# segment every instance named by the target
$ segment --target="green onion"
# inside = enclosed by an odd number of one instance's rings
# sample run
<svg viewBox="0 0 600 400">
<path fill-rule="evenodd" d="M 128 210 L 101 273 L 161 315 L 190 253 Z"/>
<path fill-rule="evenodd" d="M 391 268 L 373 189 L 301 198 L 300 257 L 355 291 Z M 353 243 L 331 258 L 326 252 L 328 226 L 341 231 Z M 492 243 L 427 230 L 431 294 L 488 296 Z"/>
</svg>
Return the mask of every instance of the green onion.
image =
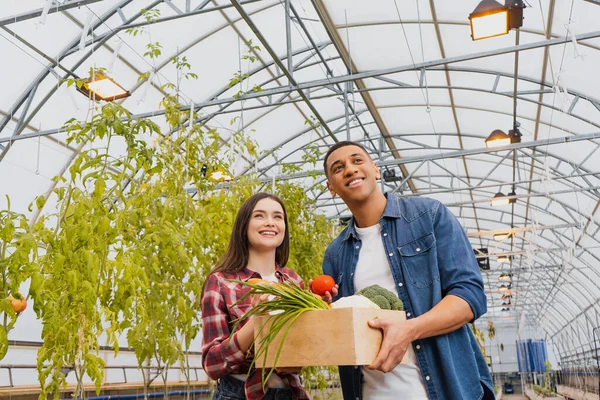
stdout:
<svg viewBox="0 0 600 400">
<path fill-rule="evenodd" d="M 231 282 L 250 287 L 250 291 L 240 298 L 234 305 L 238 304 L 253 295 L 272 295 L 276 297 L 257 305 L 235 321 L 229 340 L 231 339 L 241 321 L 253 316 L 268 314 L 274 311 L 284 311 L 270 316 L 267 322 L 254 337 L 258 337 L 266 326 L 270 324 L 269 330 L 260 342 L 260 351 L 256 353 L 250 367 L 252 369 L 258 357 L 262 357 L 266 365 L 269 346 L 281 331 L 287 325 L 277 350 L 274 362 L 274 366 L 267 374 L 265 368 L 262 369 L 262 377 L 263 391 L 266 391 L 266 385 L 277 364 L 286 338 L 293 323 L 306 311 L 330 309 L 330 307 L 325 301 L 308 291 L 293 283 L 261 284 L 252 284 L 245 281 L 231 280 Z M 256 338 L 252 344 L 256 345 Z"/>
</svg>

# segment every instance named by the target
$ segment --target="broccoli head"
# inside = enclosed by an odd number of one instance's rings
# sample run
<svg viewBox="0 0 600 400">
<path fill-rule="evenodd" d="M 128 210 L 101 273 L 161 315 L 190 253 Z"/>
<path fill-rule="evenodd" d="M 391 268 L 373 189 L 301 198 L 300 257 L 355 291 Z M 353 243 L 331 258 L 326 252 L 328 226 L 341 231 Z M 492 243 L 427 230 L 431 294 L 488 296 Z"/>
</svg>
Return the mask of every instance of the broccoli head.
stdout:
<svg viewBox="0 0 600 400">
<path fill-rule="evenodd" d="M 395 294 L 388 290 L 378 285 L 372 285 L 356 293 L 367 298 L 372 301 L 376 304 L 382 309 L 397 310 L 402 311 L 404 310 L 402 302 Z"/>
</svg>

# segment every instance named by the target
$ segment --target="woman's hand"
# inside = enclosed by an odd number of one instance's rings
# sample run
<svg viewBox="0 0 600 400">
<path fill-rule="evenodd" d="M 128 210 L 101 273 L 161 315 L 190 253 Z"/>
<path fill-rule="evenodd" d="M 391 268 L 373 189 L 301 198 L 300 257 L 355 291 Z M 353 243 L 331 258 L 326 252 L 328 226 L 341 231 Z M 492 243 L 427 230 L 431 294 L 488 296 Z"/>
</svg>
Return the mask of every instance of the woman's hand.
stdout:
<svg viewBox="0 0 600 400">
<path fill-rule="evenodd" d="M 265 294 L 258 295 L 256 294 L 251 296 L 251 303 L 252 307 L 255 307 L 260 304 L 270 300 L 274 297 L 273 295 Z"/>
<path fill-rule="evenodd" d="M 323 300 L 327 302 L 330 305 L 334 297 L 338 295 L 338 290 L 339 286 L 337 284 L 332 288 L 331 292 L 327 291 L 324 296 L 321 296 Z M 312 280 L 313 279 L 309 280 L 309 285 L 310 291 L 314 293 L 312 289 Z"/>
</svg>

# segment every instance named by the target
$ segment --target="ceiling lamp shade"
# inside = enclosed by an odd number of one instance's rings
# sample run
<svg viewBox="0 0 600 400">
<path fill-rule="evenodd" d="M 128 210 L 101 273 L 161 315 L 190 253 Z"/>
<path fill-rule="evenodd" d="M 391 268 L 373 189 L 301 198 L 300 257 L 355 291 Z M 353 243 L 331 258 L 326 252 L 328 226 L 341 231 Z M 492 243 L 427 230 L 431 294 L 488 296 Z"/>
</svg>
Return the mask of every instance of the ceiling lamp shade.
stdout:
<svg viewBox="0 0 600 400">
<path fill-rule="evenodd" d="M 97 100 L 112 101 L 124 98 L 130 96 L 130 93 L 117 83 L 111 78 L 105 74 L 97 71 L 90 79 L 84 81 L 82 85 L 78 86 L 77 90 L 89 98 Z"/>
<path fill-rule="evenodd" d="M 469 16 L 471 31 L 471 36 L 473 40 L 478 40 L 491 37 L 507 34 L 509 30 L 509 9 L 505 6 L 493 0 L 482 0 L 475 9 Z"/>
<path fill-rule="evenodd" d="M 512 274 L 508 273 L 504 273 L 500 275 L 498 279 L 500 280 L 498 281 L 511 281 L 512 279 Z"/>
<path fill-rule="evenodd" d="M 512 142 L 511 136 L 510 136 L 501 130 L 497 129 L 491 133 L 485 141 L 487 147 L 489 148 L 506 146 L 511 144 Z"/>
<path fill-rule="evenodd" d="M 498 290 L 499 292 L 504 293 L 509 292 L 511 288 L 511 284 L 505 285 L 504 284 L 500 286 Z"/>
<path fill-rule="evenodd" d="M 507 239 L 511 236 L 511 233 L 507 232 L 505 232 L 503 233 L 494 234 L 492 238 L 496 241 L 500 241 L 501 242 Z"/>
<path fill-rule="evenodd" d="M 502 206 L 510 204 L 509 198 L 505 196 L 502 192 L 497 192 L 494 196 L 490 201 L 490 206 L 495 207 Z"/>
<path fill-rule="evenodd" d="M 214 172 L 213 172 L 211 176 L 211 179 L 218 182 L 228 182 L 233 180 L 233 177 L 225 172 L 218 170 Z"/>
<path fill-rule="evenodd" d="M 505 6 L 493 0 L 484 0 L 479 3 L 475 9 L 469 16 L 471 31 L 471 36 L 473 40 L 478 40 L 506 34 L 512 29 L 521 27 L 523 22 L 523 10 L 525 7 L 523 0 L 506 0 Z"/>
<path fill-rule="evenodd" d="M 507 263 L 509 263 L 511 261 L 511 257 L 509 256 L 498 256 L 497 259 L 498 262 L 502 264 Z"/>
</svg>

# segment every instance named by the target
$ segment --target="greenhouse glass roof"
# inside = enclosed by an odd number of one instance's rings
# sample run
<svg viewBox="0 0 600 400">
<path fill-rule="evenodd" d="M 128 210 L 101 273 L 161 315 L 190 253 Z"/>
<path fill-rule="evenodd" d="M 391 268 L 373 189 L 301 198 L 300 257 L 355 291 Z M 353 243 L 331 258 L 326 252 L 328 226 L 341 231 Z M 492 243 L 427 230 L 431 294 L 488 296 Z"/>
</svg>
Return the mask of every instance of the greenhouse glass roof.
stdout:
<svg viewBox="0 0 600 400">
<path fill-rule="evenodd" d="M 120 102 L 136 116 L 145 116 L 166 127 L 159 104 L 164 83 L 180 84 L 184 105 L 199 113 L 199 123 L 217 129 L 225 143 L 234 131 L 246 129 L 266 153 L 257 160 L 240 159 L 233 172 L 238 176 L 255 167 L 264 181 L 291 179 L 305 184 L 321 211 L 331 218 L 347 218 L 350 214 L 342 201 L 328 195 L 322 174 L 310 174 L 314 167 L 303 162 L 306 151 L 317 149 L 321 157 L 334 142 L 349 139 L 363 142 L 386 176 L 381 188 L 399 195 L 435 197 L 449 207 L 463 225 L 475 249 L 489 249 L 491 269 L 483 271 L 488 297 L 488 319 L 517 326 L 525 319 L 536 322 L 564 353 L 592 340 L 592 327 L 600 326 L 600 191 L 600 80 L 597 73 L 600 60 L 599 0 L 543 0 L 526 2 L 522 29 L 497 37 L 472 42 L 468 17 L 479 1 L 319 0 L 88 0 L 5 0 L 0 11 L 1 88 L 0 112 L 0 203 L 8 193 L 18 211 L 25 212 L 34 197 L 53 188 L 52 176 L 64 174 L 81 147 L 66 144 L 63 124 L 71 118 L 86 119 L 91 111 L 90 101 L 62 81 L 88 76 L 90 68 L 106 68 L 111 77 L 132 94 Z M 522 142 L 499 148 L 486 148 L 485 140 L 493 130 L 511 131 L 517 125 Z M 511 272 L 514 298 L 509 312 L 503 311 L 500 274 Z M 184 55 L 198 79 L 182 80 L 171 58 Z M 514 190 L 513 204 L 493 208 L 489 201 L 497 192 L 507 195 Z M 144 56 L 150 43 L 161 45 L 161 55 L 151 60 Z M 285 174 L 284 164 L 298 164 L 304 172 Z M 514 237 L 495 242 L 493 235 L 509 231 Z M 498 264 L 496 256 L 512 256 L 512 264 Z M 574 330 L 580 333 L 582 344 L 567 340 Z M 237 73 L 245 77 L 240 84 L 229 85 Z"/>
</svg>

